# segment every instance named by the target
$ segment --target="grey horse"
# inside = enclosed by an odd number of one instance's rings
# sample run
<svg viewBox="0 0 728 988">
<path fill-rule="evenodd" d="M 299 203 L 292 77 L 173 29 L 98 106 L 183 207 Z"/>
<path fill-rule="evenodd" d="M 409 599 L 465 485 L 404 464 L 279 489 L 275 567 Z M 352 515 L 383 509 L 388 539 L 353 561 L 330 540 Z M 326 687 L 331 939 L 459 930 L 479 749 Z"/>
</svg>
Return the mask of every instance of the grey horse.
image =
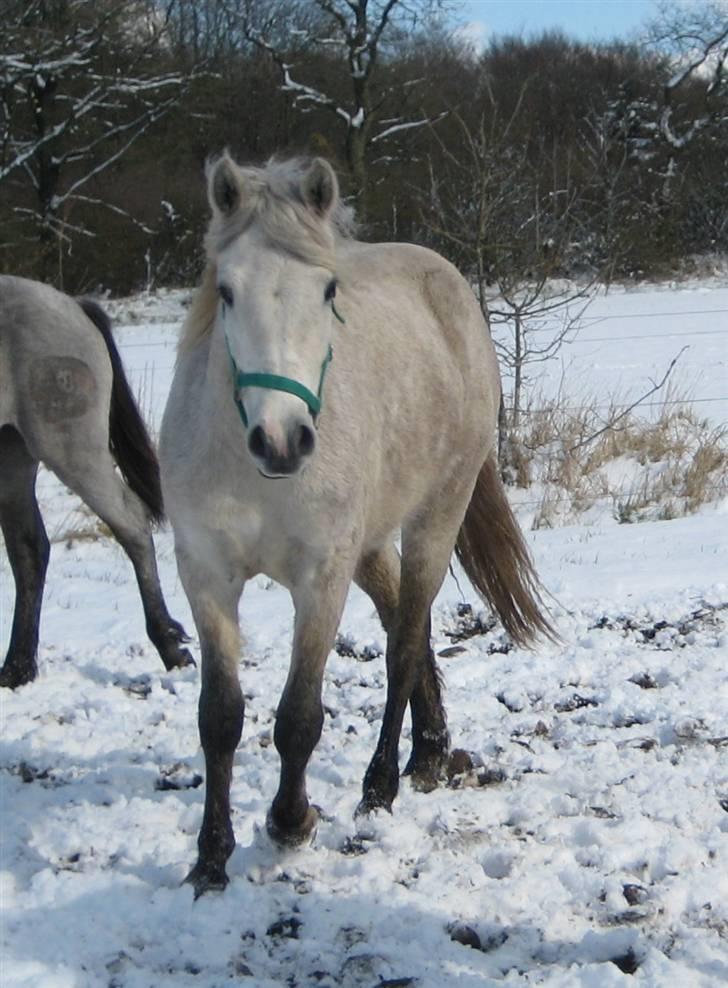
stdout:
<svg viewBox="0 0 728 988">
<path fill-rule="evenodd" d="M 182 626 L 169 616 L 160 588 L 150 524 L 163 516 L 158 462 L 127 382 L 106 314 L 93 300 L 75 300 L 49 286 L 23 278 L 0 275 L 0 522 L 16 586 L 15 610 L 8 651 L 0 675 L 0 686 L 16 688 L 33 680 L 37 674 L 37 653 L 40 613 L 50 546 L 35 496 L 35 481 L 41 460 L 107 524 L 133 564 L 143 604 L 147 630 L 167 669 L 191 664 L 191 655 L 181 644 L 188 639 Z"/>
<path fill-rule="evenodd" d="M 199 722 L 206 764 L 206 796 L 196 864 L 188 878 L 198 894 L 227 884 L 226 862 L 234 846 L 229 797 L 233 758 L 242 730 L 244 706 L 238 674 L 239 651 L 238 604 L 246 580 L 263 572 L 290 590 L 295 608 L 294 641 L 289 673 L 277 712 L 274 739 L 281 761 L 280 782 L 267 819 L 268 833 L 282 846 L 310 840 L 318 815 L 306 796 L 305 769 L 323 728 L 322 679 L 352 579 L 371 596 L 387 633 L 387 697 L 379 741 L 364 779 L 360 813 L 391 807 L 399 787 L 398 743 L 407 704 L 412 714 L 412 750 L 406 770 L 415 786 L 430 789 L 444 775 L 449 743 L 438 673 L 430 642 L 430 610 L 455 549 L 473 583 L 493 605 L 516 644 L 552 633 L 526 546 L 508 504 L 495 463 L 494 440 L 500 393 L 499 373 L 488 329 L 469 285 L 449 263 L 432 251 L 411 245 L 361 243 L 347 233 L 335 173 L 326 160 L 274 162 L 263 168 L 241 168 L 225 154 L 207 169 L 212 218 L 206 240 L 208 267 L 187 319 L 160 437 L 161 483 L 174 532 L 178 567 L 199 634 L 203 659 Z M 401 532 L 401 558 L 394 541 Z"/>
</svg>

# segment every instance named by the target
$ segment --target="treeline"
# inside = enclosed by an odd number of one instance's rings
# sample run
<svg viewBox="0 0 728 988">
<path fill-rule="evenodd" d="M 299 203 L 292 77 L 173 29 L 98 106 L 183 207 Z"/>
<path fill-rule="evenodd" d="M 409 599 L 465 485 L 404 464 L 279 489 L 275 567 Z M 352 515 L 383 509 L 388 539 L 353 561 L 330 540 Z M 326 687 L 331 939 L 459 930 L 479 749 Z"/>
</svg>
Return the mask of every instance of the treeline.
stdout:
<svg viewBox="0 0 728 988">
<path fill-rule="evenodd" d="M 363 239 L 407 239 L 429 244 L 444 252 L 481 283 L 538 273 L 636 276 L 662 274 L 688 254 L 728 250 L 728 87 L 725 74 L 725 14 L 718 3 L 689 59 L 679 48 L 679 32 L 666 20 L 653 45 L 581 44 L 558 34 L 496 39 L 478 53 L 448 29 L 434 0 L 407 3 L 388 0 L 129 0 L 0 0 L 0 265 L 3 271 L 37 277 L 73 291 L 107 289 L 116 292 L 193 282 L 199 271 L 207 210 L 203 179 L 205 158 L 227 147 L 238 160 L 260 162 L 275 153 L 324 154 L 335 163 L 359 214 Z"/>
</svg>

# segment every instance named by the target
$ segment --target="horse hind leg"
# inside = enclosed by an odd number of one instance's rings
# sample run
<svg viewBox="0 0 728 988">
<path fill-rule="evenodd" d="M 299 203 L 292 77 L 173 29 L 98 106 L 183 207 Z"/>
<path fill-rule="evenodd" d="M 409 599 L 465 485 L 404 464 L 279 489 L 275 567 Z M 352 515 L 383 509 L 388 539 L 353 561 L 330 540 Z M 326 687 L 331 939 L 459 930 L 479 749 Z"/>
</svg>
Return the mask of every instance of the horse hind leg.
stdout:
<svg viewBox="0 0 728 988">
<path fill-rule="evenodd" d="M 15 607 L 9 646 L 3 667 L 0 671 L 0 686 L 14 688 L 32 681 L 37 676 L 37 652 L 41 606 L 50 547 L 35 495 L 35 485 L 38 463 L 30 454 L 23 439 L 17 430 L 9 425 L 0 429 L 0 472 L 2 479 L 0 486 L 0 522 L 16 587 Z"/>
<path fill-rule="evenodd" d="M 189 640 L 182 626 L 169 615 L 161 589 L 151 529 L 146 510 L 141 500 L 118 476 L 104 436 L 88 435 L 78 439 L 73 448 L 47 462 L 66 485 L 72 490 L 106 523 L 132 563 L 141 597 L 145 618 L 147 633 L 168 670 L 193 664 L 191 654 L 181 644 Z"/>
<path fill-rule="evenodd" d="M 424 788 L 428 788 L 434 774 L 439 777 L 444 766 L 447 734 L 441 705 L 440 688 L 430 642 L 430 610 L 444 579 L 471 489 L 459 479 L 433 494 L 432 501 L 422 505 L 418 516 L 408 521 L 402 532 L 402 559 L 399 598 L 392 632 L 388 636 L 386 659 L 387 669 L 387 697 L 378 744 L 364 778 L 362 800 L 357 810 L 357 815 L 381 808 L 390 810 L 399 788 L 399 741 L 406 706 L 414 697 L 413 712 L 417 727 L 413 734 L 415 745 L 408 767 L 415 776 L 424 778 Z M 441 715 L 431 723 L 435 710 Z"/>
<path fill-rule="evenodd" d="M 449 752 L 449 736 L 442 696 L 441 680 L 430 641 L 430 627 L 428 618 L 425 649 L 420 661 L 420 668 L 409 700 L 412 720 L 412 751 L 404 771 L 405 775 L 409 776 L 414 787 L 422 791 L 431 791 L 444 778 Z M 387 636 L 394 635 L 400 589 L 400 557 L 393 544 L 361 559 L 355 578 L 356 582 L 372 598 Z"/>
<path fill-rule="evenodd" d="M 296 615 L 290 669 L 276 715 L 274 739 L 281 761 L 279 786 L 266 821 L 269 837 L 281 846 L 296 846 L 310 839 L 315 830 L 318 818 L 317 810 L 309 802 L 306 790 L 305 774 L 308 762 L 322 732 L 324 717 L 321 695 L 325 664 L 333 645 L 351 578 L 351 568 L 339 558 L 334 566 L 325 568 L 303 588 L 294 589 L 293 596 Z"/>
</svg>

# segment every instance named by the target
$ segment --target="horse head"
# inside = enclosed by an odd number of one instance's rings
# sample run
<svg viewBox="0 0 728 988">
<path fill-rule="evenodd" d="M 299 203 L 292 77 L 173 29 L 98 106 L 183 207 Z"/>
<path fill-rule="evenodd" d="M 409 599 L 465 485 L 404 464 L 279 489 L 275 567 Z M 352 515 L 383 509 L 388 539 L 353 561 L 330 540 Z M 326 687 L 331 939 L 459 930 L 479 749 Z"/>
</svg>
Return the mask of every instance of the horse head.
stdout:
<svg viewBox="0 0 728 988">
<path fill-rule="evenodd" d="M 212 215 L 206 246 L 215 270 L 218 301 L 217 320 L 229 353 L 233 376 L 233 394 L 247 438 L 247 449 L 262 476 L 273 478 L 295 475 L 315 452 L 325 375 L 333 353 L 336 311 L 335 230 L 332 218 L 339 202 L 338 182 L 331 166 L 319 157 L 304 167 L 299 161 L 263 170 L 239 167 L 226 153 L 208 167 L 208 192 Z"/>
</svg>

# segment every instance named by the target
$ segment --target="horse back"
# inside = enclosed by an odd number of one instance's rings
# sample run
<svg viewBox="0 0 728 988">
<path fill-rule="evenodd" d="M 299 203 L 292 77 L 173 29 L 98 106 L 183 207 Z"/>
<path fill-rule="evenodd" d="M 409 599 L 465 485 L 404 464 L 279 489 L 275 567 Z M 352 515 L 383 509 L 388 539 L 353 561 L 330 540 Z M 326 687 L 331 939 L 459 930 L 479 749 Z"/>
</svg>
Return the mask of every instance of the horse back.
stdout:
<svg viewBox="0 0 728 988">
<path fill-rule="evenodd" d="M 375 348 L 388 354 L 391 362 L 429 365 L 436 375 L 447 381 L 448 400 L 452 401 L 452 384 L 459 383 L 472 390 L 469 398 L 479 391 L 485 395 L 500 390 L 497 362 L 488 326 L 470 285 L 451 263 L 430 249 L 410 244 L 367 244 L 353 242 L 342 252 L 341 281 L 352 322 L 362 326 L 362 346 L 373 341 Z"/>
<path fill-rule="evenodd" d="M 335 343 L 330 385 L 323 404 L 331 413 L 321 418 L 320 465 L 311 466 L 341 477 L 340 486 L 347 489 L 345 500 L 360 500 L 372 541 L 377 542 L 384 533 L 439 498 L 450 477 L 476 470 L 492 449 L 500 397 L 500 377 L 489 330 L 470 285 L 450 263 L 430 250 L 406 244 L 353 244 L 344 251 L 338 271 L 341 289 L 336 302 L 346 321 Z"/>
</svg>

